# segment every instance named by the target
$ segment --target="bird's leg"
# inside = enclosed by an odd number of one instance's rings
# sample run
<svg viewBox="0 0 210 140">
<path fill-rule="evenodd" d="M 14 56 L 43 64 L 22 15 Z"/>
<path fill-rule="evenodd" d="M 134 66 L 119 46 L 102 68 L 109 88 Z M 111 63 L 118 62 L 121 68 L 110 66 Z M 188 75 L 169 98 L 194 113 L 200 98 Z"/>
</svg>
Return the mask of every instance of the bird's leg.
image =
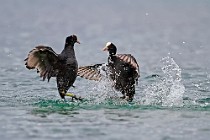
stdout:
<svg viewBox="0 0 210 140">
<path fill-rule="evenodd" d="M 62 99 L 66 99 L 65 98 L 66 91 L 61 89 L 59 89 L 59 93 Z"/>
<path fill-rule="evenodd" d="M 134 97 L 127 96 L 126 95 L 124 99 L 128 101 L 128 102 L 132 102 L 133 98 Z"/>
<path fill-rule="evenodd" d="M 74 93 L 69 93 L 65 91 L 67 90 L 60 90 L 60 92 L 59 92 L 61 97 L 65 100 L 65 96 L 66 96 L 72 97 L 72 101 L 74 97 L 76 99 L 77 98 L 76 95 L 72 94 Z"/>
<path fill-rule="evenodd" d="M 124 95 L 119 98 L 124 99 L 125 99 L 125 96 Z"/>
<path fill-rule="evenodd" d="M 125 99 L 125 91 L 124 90 L 120 91 L 122 92 L 123 96 L 119 97 L 122 99 Z"/>
<path fill-rule="evenodd" d="M 134 85 L 130 88 L 132 89 L 127 89 L 126 92 L 125 100 L 129 101 L 127 102 L 132 102 L 135 92 L 135 88 Z"/>
<path fill-rule="evenodd" d="M 76 96 L 72 93 L 66 93 L 65 96 L 68 96 L 73 98 L 74 97 Z"/>
<path fill-rule="evenodd" d="M 79 96 L 78 98 L 75 94 L 71 93 L 66 93 L 65 96 L 67 96 L 72 97 L 72 101 L 74 99 L 78 100 L 82 100 L 83 99 Z"/>
</svg>

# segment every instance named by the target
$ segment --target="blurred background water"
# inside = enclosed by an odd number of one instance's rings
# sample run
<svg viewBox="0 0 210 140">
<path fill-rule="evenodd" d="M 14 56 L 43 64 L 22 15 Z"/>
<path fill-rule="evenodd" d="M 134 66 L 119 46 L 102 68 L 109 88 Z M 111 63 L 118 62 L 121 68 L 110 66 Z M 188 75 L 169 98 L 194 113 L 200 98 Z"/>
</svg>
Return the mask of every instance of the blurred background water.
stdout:
<svg viewBox="0 0 210 140">
<path fill-rule="evenodd" d="M 210 0 L 199 1 L 195 0 L 154 0 L 141 0 L 137 1 L 125 0 L 110 0 L 102 1 L 92 0 L 88 1 L 84 0 L 73 1 L 65 0 L 39 0 L 33 1 L 23 0 L 19 1 L 11 0 L 0 0 L 0 39 L 1 45 L 0 56 L 1 60 L 0 65 L 0 133 L 1 139 L 68 139 L 156 139 L 160 140 L 189 139 L 208 139 L 210 135 L 210 58 L 210 32 L 209 28 L 210 22 Z M 139 84 L 136 88 L 136 95 L 134 101 L 129 104 L 117 98 L 121 94 L 114 91 L 106 81 L 96 82 L 78 78 L 75 84 L 76 87 L 69 90 L 86 98 L 86 102 L 63 102 L 57 92 L 56 83 L 54 78 L 48 83 L 41 80 L 35 71 L 30 71 L 25 68 L 23 61 L 30 50 L 37 45 L 43 44 L 51 46 L 59 54 L 63 48 L 65 37 L 72 34 L 76 34 L 82 44 L 74 46 L 79 65 L 87 65 L 107 61 L 107 54 L 100 51 L 109 40 L 118 46 L 118 53 L 130 53 L 135 56 L 140 65 L 141 76 L 139 80 Z"/>
</svg>

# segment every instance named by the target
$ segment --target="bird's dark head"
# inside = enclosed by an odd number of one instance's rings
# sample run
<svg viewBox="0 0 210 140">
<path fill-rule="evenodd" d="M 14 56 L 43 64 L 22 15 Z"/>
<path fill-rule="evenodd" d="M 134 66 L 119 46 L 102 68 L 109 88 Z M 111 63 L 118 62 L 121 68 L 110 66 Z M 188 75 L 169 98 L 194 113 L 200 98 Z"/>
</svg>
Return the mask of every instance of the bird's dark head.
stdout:
<svg viewBox="0 0 210 140">
<path fill-rule="evenodd" d="M 103 51 L 108 51 L 109 53 L 109 55 L 115 55 L 117 51 L 117 50 L 116 46 L 112 43 L 111 42 L 107 42 L 105 48 L 104 46 Z"/>
<path fill-rule="evenodd" d="M 67 47 L 69 45 L 74 46 L 75 43 L 81 44 L 80 43 L 78 40 L 76 35 L 70 35 L 72 36 L 68 36 L 66 39 L 65 45 L 66 43 Z"/>
</svg>

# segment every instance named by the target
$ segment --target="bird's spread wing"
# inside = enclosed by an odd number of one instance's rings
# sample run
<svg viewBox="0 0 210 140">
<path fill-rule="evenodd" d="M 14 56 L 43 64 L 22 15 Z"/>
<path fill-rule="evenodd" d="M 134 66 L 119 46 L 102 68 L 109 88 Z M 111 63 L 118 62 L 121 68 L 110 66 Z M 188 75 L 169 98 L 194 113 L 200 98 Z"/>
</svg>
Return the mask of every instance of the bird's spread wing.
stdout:
<svg viewBox="0 0 210 140">
<path fill-rule="evenodd" d="M 78 74 L 77 75 L 81 77 L 89 80 L 93 80 L 97 81 L 101 80 L 102 76 L 101 71 L 105 71 L 105 64 L 93 64 L 95 65 L 83 66 L 79 67 L 78 72 Z"/>
<path fill-rule="evenodd" d="M 140 77 L 139 66 L 135 58 L 133 58 L 135 57 L 130 54 L 117 54 L 116 57 L 123 61 L 127 63 L 134 68 L 137 74 L 136 77 L 138 79 Z"/>
<path fill-rule="evenodd" d="M 37 69 L 37 73 L 38 72 L 40 73 L 40 77 L 43 77 L 43 80 L 45 80 L 47 76 L 48 81 L 49 81 L 51 77 L 56 76 L 56 75 L 58 71 L 58 56 L 53 50 L 51 47 L 43 46 L 38 46 L 29 52 L 28 57 L 23 61 L 26 61 L 25 66 L 26 64 L 26 68 L 31 69 Z"/>
</svg>

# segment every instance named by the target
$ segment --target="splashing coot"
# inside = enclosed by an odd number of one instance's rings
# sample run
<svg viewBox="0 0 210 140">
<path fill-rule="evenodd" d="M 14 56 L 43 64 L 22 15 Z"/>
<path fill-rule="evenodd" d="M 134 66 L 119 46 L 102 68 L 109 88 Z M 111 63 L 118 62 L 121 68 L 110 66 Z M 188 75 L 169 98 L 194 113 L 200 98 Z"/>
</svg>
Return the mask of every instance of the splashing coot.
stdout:
<svg viewBox="0 0 210 140">
<path fill-rule="evenodd" d="M 116 54 L 117 50 L 117 47 L 112 43 L 110 42 L 109 41 L 103 49 L 103 51 L 109 51 L 108 62 L 105 66 L 104 63 L 87 66 L 85 66 L 79 67 L 78 71 L 78 75 L 82 77 L 91 80 L 101 81 L 102 75 L 99 69 L 99 67 L 103 66 L 103 70 L 105 71 L 107 76 L 110 78 L 115 89 L 119 91 L 123 94 L 122 98 L 127 100 L 128 101 L 132 101 L 135 93 L 135 86 L 138 82 L 138 78 L 140 77 L 139 70 L 139 66 L 135 58 L 130 54 Z"/>
</svg>

